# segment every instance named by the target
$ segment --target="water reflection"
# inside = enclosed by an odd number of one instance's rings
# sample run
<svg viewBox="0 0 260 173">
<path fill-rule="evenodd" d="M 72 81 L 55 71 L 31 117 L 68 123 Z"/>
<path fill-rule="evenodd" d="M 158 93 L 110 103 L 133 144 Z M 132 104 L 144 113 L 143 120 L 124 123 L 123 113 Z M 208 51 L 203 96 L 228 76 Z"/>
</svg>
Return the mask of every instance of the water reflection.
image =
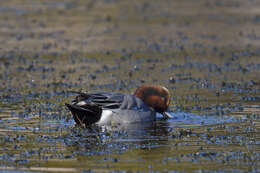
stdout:
<svg viewBox="0 0 260 173">
<path fill-rule="evenodd" d="M 175 130 L 178 129 L 187 127 L 189 128 L 196 127 L 200 127 L 203 129 L 205 125 L 213 125 L 231 123 L 238 122 L 239 120 L 232 116 L 209 116 L 208 114 L 200 115 L 192 113 L 178 112 L 173 112 L 171 113 L 174 118 L 166 120 L 163 120 L 159 118 L 153 122 L 141 122 L 125 124 L 121 124 L 116 126 L 101 126 L 103 127 L 94 126 L 84 129 L 77 127 L 73 127 L 71 135 L 74 139 L 70 138 L 71 143 L 67 142 L 67 146 L 72 146 L 77 148 L 77 150 L 92 151 L 98 151 L 102 145 L 102 152 L 111 151 L 111 149 L 116 150 L 124 149 L 125 145 L 129 147 L 140 148 L 144 148 L 159 147 L 163 145 L 170 145 L 169 141 L 176 132 L 182 135 L 191 133 Z"/>
<path fill-rule="evenodd" d="M 229 115 L 219 115 L 208 113 L 199 114 L 194 113 L 178 112 L 175 112 L 170 114 L 174 117 L 168 121 L 170 127 L 189 127 L 209 125 L 214 125 L 226 123 L 236 122 L 238 121 L 237 117 L 236 117 Z"/>
<path fill-rule="evenodd" d="M 72 151 L 78 150 L 83 151 L 91 151 L 86 154 L 93 154 L 93 152 L 111 152 L 111 150 L 118 151 L 122 151 L 130 148 L 128 147 L 141 148 L 145 148 L 145 145 L 149 145 L 149 147 L 154 147 L 159 145 L 164 144 L 168 141 L 169 129 L 169 123 L 166 121 L 157 121 L 153 122 L 140 122 L 127 124 L 123 124 L 115 126 L 101 126 L 103 127 L 93 126 L 85 129 L 74 127 L 71 134 L 70 140 L 66 143 L 68 147 L 72 147 Z"/>
</svg>

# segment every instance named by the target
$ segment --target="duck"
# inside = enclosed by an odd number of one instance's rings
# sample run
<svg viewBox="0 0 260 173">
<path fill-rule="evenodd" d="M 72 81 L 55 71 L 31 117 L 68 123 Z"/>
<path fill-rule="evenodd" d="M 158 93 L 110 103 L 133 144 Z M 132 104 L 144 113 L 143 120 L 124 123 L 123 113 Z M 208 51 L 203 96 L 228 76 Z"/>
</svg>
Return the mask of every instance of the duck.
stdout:
<svg viewBox="0 0 260 173">
<path fill-rule="evenodd" d="M 90 93 L 86 92 L 78 92 L 76 97 L 73 99 L 71 104 L 65 103 L 68 109 L 70 110 L 75 122 L 82 127 L 87 127 L 93 124 L 102 126 L 103 125 L 120 124 L 141 122 L 152 121 L 156 121 L 156 113 L 161 114 L 163 118 L 167 119 L 172 117 L 168 110 L 170 102 L 170 95 L 169 91 L 166 87 L 158 85 L 142 85 L 135 90 L 134 94 L 114 92 L 99 91 Z"/>
</svg>

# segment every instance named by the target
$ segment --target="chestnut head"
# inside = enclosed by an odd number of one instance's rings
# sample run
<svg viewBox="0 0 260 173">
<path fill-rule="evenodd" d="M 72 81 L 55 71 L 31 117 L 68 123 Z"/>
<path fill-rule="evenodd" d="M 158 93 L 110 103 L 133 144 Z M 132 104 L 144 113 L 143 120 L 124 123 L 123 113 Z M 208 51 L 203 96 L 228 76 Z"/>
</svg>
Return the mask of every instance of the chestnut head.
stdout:
<svg viewBox="0 0 260 173">
<path fill-rule="evenodd" d="M 170 102 L 170 94 L 167 88 L 164 87 L 159 85 L 144 85 L 140 87 L 135 91 L 134 95 L 139 98 L 147 105 L 151 107 L 157 112 L 162 114 L 167 117 L 171 116 L 167 113 L 166 112 L 168 109 Z"/>
</svg>

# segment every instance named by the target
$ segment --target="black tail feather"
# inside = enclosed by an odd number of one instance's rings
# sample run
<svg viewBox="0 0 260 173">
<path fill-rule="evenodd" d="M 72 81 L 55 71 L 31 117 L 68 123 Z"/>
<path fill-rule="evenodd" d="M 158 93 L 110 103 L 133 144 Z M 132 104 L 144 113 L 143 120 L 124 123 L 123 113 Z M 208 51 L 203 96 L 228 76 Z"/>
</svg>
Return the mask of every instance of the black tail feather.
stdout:
<svg viewBox="0 0 260 173">
<path fill-rule="evenodd" d="M 102 113 L 102 109 L 99 106 L 95 105 L 84 105 L 84 107 L 81 107 L 76 105 L 72 105 L 65 103 L 65 104 L 72 113 L 74 119 L 77 124 L 83 127 L 85 127 L 89 125 L 97 122 L 100 118 Z"/>
</svg>

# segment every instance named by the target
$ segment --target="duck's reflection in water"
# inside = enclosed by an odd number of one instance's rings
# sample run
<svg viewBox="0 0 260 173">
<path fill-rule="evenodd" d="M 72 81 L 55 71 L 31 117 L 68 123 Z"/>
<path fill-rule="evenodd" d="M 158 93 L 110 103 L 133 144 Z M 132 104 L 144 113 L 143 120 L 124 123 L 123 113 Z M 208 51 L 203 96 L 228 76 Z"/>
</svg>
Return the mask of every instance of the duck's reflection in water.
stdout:
<svg viewBox="0 0 260 173">
<path fill-rule="evenodd" d="M 85 129 L 81 128 L 77 128 L 73 129 L 71 134 L 72 138 L 70 143 L 68 143 L 69 148 L 74 151 L 82 151 L 78 154 L 83 154 L 83 152 L 88 152 L 91 154 L 98 152 L 111 152 L 112 150 L 116 152 L 128 149 L 132 146 L 136 148 L 141 148 L 145 149 L 147 147 L 154 147 L 167 144 L 168 140 L 169 132 L 169 123 L 166 121 L 152 121 L 150 122 L 138 122 L 134 123 L 122 124 L 110 126 L 101 126 L 103 127 L 96 126 L 92 126 Z"/>
</svg>

